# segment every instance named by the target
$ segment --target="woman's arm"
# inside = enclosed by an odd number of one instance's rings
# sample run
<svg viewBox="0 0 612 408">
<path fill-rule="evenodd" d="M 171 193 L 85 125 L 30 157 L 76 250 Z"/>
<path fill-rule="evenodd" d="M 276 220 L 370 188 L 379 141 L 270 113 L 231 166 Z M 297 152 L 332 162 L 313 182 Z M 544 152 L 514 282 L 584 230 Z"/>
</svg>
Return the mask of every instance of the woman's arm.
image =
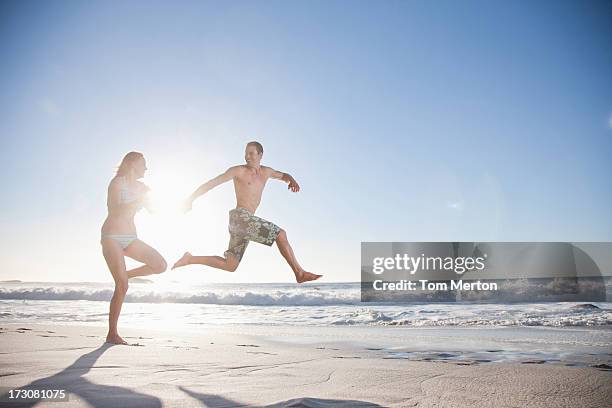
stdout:
<svg viewBox="0 0 612 408">
<path fill-rule="evenodd" d="M 143 207 L 147 209 L 147 210 L 150 214 L 154 214 L 156 211 L 153 201 L 151 199 L 150 194 L 149 194 L 151 190 L 148 186 L 141 182 L 138 183 L 141 185 L 141 194 L 139 200 L 140 203 L 142 203 Z"/>
<path fill-rule="evenodd" d="M 116 178 L 113 178 L 109 184 L 107 192 L 107 207 L 109 211 L 115 209 L 119 209 L 123 206 L 120 203 L 120 187 L 118 182 Z"/>
</svg>

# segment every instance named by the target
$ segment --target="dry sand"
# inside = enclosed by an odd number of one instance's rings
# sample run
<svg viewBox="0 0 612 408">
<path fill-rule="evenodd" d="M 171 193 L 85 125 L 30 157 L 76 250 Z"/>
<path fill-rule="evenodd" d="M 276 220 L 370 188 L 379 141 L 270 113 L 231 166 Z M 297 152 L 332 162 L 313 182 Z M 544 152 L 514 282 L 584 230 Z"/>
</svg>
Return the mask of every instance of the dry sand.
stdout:
<svg viewBox="0 0 612 408">
<path fill-rule="evenodd" d="M 612 407 L 612 371 L 590 367 L 571 367 L 549 364 L 494 363 L 484 364 L 462 361 L 416 361 L 389 358 L 375 348 L 361 347 L 352 342 L 352 331 L 345 328 L 328 328 L 318 343 L 293 341 L 289 338 L 271 342 L 270 337 L 283 334 L 282 330 L 273 328 L 215 327 L 200 333 L 123 329 L 122 334 L 133 346 L 113 346 L 103 343 L 106 329 L 100 326 L 68 325 L 5 324 L 0 331 L 0 375 L 2 387 L 37 389 L 65 389 L 70 396 L 67 402 L 37 402 L 41 406 L 59 407 L 236 407 L 240 406 L 291 407 L 318 407 L 335 406 L 360 407 Z M 304 328 L 315 339 L 319 328 Z"/>
</svg>

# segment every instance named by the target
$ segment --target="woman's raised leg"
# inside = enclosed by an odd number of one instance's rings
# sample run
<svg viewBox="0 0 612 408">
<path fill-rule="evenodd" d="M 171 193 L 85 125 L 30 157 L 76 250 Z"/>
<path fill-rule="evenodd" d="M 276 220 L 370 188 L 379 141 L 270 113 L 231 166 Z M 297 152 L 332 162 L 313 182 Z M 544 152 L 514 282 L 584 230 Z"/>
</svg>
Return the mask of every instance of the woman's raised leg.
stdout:
<svg viewBox="0 0 612 408">
<path fill-rule="evenodd" d="M 124 251 L 125 255 L 135 260 L 143 263 L 144 265 L 127 271 L 128 278 L 131 278 L 139 276 L 144 276 L 154 274 L 159 274 L 163 272 L 167 269 L 167 264 L 165 260 L 158 251 L 142 241 L 136 238 Z"/>
</svg>

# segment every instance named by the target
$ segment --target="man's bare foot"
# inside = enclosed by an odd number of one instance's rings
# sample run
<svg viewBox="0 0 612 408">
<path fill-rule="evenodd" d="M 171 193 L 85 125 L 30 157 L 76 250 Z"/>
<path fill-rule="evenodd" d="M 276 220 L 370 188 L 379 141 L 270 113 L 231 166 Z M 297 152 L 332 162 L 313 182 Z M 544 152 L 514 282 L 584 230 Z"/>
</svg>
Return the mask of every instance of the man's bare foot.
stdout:
<svg viewBox="0 0 612 408">
<path fill-rule="evenodd" d="M 111 335 L 110 333 L 108 336 L 107 334 L 106 342 L 109 343 L 121 345 L 127 345 L 128 343 L 117 334 Z"/>
<path fill-rule="evenodd" d="M 298 276 L 296 276 L 296 279 L 297 283 L 304 283 L 304 282 L 316 280 L 323 276 L 324 275 L 319 275 L 304 271 Z"/>
<path fill-rule="evenodd" d="M 185 252 L 183 256 L 175 263 L 171 269 L 173 269 L 184 266 L 190 264 L 190 260 L 192 256 L 189 252 Z"/>
</svg>

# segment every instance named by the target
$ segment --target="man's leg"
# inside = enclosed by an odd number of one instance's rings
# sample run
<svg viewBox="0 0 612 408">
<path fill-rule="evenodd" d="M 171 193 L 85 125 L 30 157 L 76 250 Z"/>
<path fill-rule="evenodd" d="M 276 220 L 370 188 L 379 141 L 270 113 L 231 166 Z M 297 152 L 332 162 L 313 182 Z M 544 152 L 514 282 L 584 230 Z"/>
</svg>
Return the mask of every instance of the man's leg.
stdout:
<svg viewBox="0 0 612 408">
<path fill-rule="evenodd" d="M 197 256 L 191 255 L 189 252 L 185 252 L 181 259 L 176 262 L 172 268 L 173 269 L 187 265 L 198 264 L 204 265 L 223 270 L 233 272 L 237 269 L 239 262 L 237 258 L 230 255 L 226 258 L 218 256 Z"/>
<path fill-rule="evenodd" d="M 244 239 L 244 236 L 236 234 L 230 233 L 230 239 L 228 249 L 224 254 L 224 257 L 216 256 L 195 256 L 187 252 L 175 263 L 172 269 L 193 264 L 200 264 L 227 271 L 234 272 L 237 268 L 248 244 L 248 240 Z"/>
<path fill-rule="evenodd" d="M 281 229 L 276 239 L 277 246 L 280 252 L 292 269 L 295 275 L 297 283 L 301 283 L 318 279 L 322 276 L 305 271 L 299 264 L 297 260 L 290 244 L 289 243 L 285 230 Z"/>
</svg>

